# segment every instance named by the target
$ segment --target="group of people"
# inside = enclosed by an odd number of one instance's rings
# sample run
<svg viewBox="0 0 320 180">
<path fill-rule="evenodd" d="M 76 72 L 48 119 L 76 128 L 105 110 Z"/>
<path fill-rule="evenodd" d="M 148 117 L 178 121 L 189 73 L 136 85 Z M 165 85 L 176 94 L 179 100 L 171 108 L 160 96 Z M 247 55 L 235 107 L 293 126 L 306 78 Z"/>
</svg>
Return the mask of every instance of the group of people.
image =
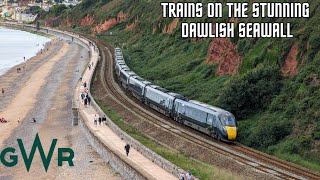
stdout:
<svg viewBox="0 0 320 180">
<path fill-rule="evenodd" d="M 179 180 L 193 180 L 192 174 L 189 170 L 186 174 L 184 173 L 180 173 L 179 178 Z"/>
<path fill-rule="evenodd" d="M 5 120 L 2 116 L 2 118 L 0 118 L 0 123 L 7 123 L 9 121 Z"/>
<path fill-rule="evenodd" d="M 81 93 L 81 97 L 82 101 L 83 102 L 85 107 L 87 107 L 87 105 L 91 105 L 91 98 L 88 93 L 87 87 L 87 83 L 85 81 L 83 84 L 84 90 L 85 91 Z"/>
<path fill-rule="evenodd" d="M 88 67 L 88 69 L 91 70 L 91 68 L 94 64 L 94 62 L 91 62 L 91 65 L 89 62 Z"/>
<path fill-rule="evenodd" d="M 91 70 L 91 64 L 88 64 L 88 69 Z"/>
<path fill-rule="evenodd" d="M 91 98 L 88 94 L 87 92 L 85 95 L 84 91 L 81 95 L 82 102 L 83 102 L 85 107 L 87 107 L 88 104 L 90 107 L 91 103 Z"/>
<path fill-rule="evenodd" d="M 99 126 L 100 125 L 102 124 L 102 126 L 104 122 L 106 125 L 106 117 L 104 114 L 101 118 L 101 116 L 98 117 L 95 113 L 94 120 L 94 125 L 97 126 L 99 122 Z"/>
<path fill-rule="evenodd" d="M 94 43 L 90 41 L 89 42 L 89 46 L 93 46 L 93 47 L 96 52 L 97 49 Z"/>
</svg>

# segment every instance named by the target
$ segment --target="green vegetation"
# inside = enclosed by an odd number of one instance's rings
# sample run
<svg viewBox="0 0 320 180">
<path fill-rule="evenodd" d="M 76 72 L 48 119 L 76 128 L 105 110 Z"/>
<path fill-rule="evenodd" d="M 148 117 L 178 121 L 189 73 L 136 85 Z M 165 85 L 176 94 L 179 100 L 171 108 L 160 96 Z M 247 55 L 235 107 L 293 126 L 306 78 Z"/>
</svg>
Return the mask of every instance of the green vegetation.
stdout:
<svg viewBox="0 0 320 180">
<path fill-rule="evenodd" d="M 115 25 L 106 31 L 99 34 L 100 38 L 124 49 L 125 59 L 130 68 L 142 77 L 170 90 L 194 99 L 227 109 L 237 116 L 239 127 L 239 142 L 254 148 L 313 169 L 320 171 L 320 115 L 319 111 L 320 103 L 320 72 L 319 68 L 320 62 L 320 18 L 320 1 L 310 1 L 310 7 L 311 17 L 298 19 L 279 18 L 267 19 L 238 19 L 238 22 L 291 22 L 292 32 L 295 38 L 288 39 L 272 38 L 265 39 L 259 38 L 232 38 L 231 41 L 237 46 L 237 50 L 242 59 L 238 74 L 232 75 L 216 76 L 216 70 L 218 66 L 205 63 L 207 57 L 209 44 L 212 39 L 205 39 L 194 42 L 180 37 L 181 26 L 177 26 L 171 34 L 161 32 L 169 25 L 172 20 L 161 18 L 161 10 L 159 1 L 153 0 L 102 0 L 98 1 L 88 0 L 83 0 L 80 5 L 52 14 L 57 15 L 62 12 L 61 19 L 71 18 L 72 22 L 70 29 L 87 33 L 93 33 L 90 29 L 111 18 L 116 18 L 119 12 L 128 13 L 128 18 L 122 22 Z M 284 76 L 281 69 L 289 52 L 295 43 L 297 47 L 297 56 L 298 70 L 296 74 L 291 77 Z M 87 16 L 94 17 L 94 23 L 90 26 L 80 27 L 80 21 Z M 230 22 L 227 17 L 219 19 L 202 18 L 201 21 Z M 126 26 L 134 22 L 137 17 L 140 17 L 132 30 L 125 30 Z M 200 21 L 200 19 L 181 19 L 180 21 Z M 204 4 L 209 1 L 203 0 Z"/>
<path fill-rule="evenodd" d="M 213 166 L 187 157 L 186 155 L 181 154 L 181 153 L 166 147 L 147 137 L 130 125 L 123 121 L 120 115 L 115 112 L 108 106 L 101 101 L 98 97 L 94 97 L 95 100 L 102 109 L 111 120 L 119 127 L 125 132 L 145 146 L 153 151 L 171 162 L 181 168 L 185 170 L 189 170 L 195 176 L 199 178 L 204 180 L 215 179 L 219 178 L 220 179 L 240 179 L 239 177 L 235 177 L 229 172 L 219 170 Z"/>
</svg>

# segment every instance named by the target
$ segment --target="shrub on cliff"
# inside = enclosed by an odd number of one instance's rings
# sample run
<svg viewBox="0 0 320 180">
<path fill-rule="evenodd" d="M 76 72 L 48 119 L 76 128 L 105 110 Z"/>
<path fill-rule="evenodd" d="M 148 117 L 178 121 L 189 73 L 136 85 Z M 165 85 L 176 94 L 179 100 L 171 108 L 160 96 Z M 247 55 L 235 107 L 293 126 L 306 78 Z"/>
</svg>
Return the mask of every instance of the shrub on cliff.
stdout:
<svg viewBox="0 0 320 180">
<path fill-rule="evenodd" d="M 226 83 L 223 92 L 217 101 L 219 105 L 229 110 L 235 114 L 239 119 L 243 119 L 248 117 L 267 107 L 271 101 L 274 95 L 278 94 L 281 89 L 282 84 L 280 80 L 281 80 L 281 75 L 278 68 L 273 66 L 262 66 L 262 65 L 255 69 L 241 76 L 236 76 Z"/>
</svg>

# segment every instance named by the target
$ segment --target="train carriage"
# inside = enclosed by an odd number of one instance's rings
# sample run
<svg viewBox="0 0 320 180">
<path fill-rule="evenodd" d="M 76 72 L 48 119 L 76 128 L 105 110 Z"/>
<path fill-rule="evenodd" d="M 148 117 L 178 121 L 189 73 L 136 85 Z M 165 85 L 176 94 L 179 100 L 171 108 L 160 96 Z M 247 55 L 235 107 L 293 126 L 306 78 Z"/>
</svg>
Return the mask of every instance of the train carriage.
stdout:
<svg viewBox="0 0 320 180">
<path fill-rule="evenodd" d="M 145 100 L 144 99 L 145 89 L 147 85 L 151 85 L 151 83 L 138 76 L 131 76 L 129 79 L 128 84 L 128 88 L 129 90 L 133 95 L 134 96 L 141 101 Z"/>
<path fill-rule="evenodd" d="M 171 95 L 167 94 L 168 91 L 158 86 L 152 85 L 148 86 L 146 86 L 145 91 L 145 103 L 150 106 L 150 107 L 167 116 L 171 116 L 169 115 L 172 114 L 172 110 L 173 104 L 175 97 Z"/>
<path fill-rule="evenodd" d="M 121 48 L 117 47 L 116 47 L 114 51 L 115 54 L 120 52 L 121 54 L 122 52 Z"/>
<path fill-rule="evenodd" d="M 135 76 L 136 74 L 132 71 L 129 69 L 121 69 L 120 72 L 119 78 L 121 83 L 123 87 L 127 89 L 128 87 L 128 83 L 129 79 L 131 76 Z"/>
<path fill-rule="evenodd" d="M 118 77 L 120 76 L 120 72 L 122 69 L 126 70 L 130 70 L 130 69 L 126 64 L 122 64 L 122 65 L 117 63 L 115 67 L 115 71 Z"/>
<path fill-rule="evenodd" d="M 121 64 L 122 62 L 122 65 L 126 64 L 124 60 L 117 60 L 117 62 L 115 62 Z"/>
<path fill-rule="evenodd" d="M 195 101 L 187 101 L 176 99 L 174 105 L 174 119 L 184 124 L 200 131 L 207 134 L 220 140 L 229 141 L 235 141 L 237 133 L 236 135 L 237 126 L 233 115 L 230 113 L 222 109 L 202 103 Z"/>
<path fill-rule="evenodd" d="M 124 60 L 123 56 L 115 56 L 114 60 L 114 64 L 115 64 L 120 61 L 124 61 Z"/>
<path fill-rule="evenodd" d="M 119 56 L 123 56 L 122 52 L 117 52 L 114 54 L 118 57 Z"/>
</svg>

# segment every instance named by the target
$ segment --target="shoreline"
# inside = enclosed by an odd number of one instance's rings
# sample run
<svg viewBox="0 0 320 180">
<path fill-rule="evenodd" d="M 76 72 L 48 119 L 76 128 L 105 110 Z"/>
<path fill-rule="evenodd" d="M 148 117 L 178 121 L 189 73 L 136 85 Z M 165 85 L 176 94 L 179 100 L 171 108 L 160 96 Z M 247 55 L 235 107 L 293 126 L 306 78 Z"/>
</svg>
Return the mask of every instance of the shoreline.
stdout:
<svg viewBox="0 0 320 180">
<path fill-rule="evenodd" d="M 41 50 L 42 49 L 44 50 L 49 48 L 53 41 L 53 40 L 57 38 L 51 35 L 40 32 L 33 31 L 25 29 L 6 26 L 4 26 L 0 24 L 0 28 L 5 28 L 5 29 L 21 31 L 33 34 L 39 36 L 45 37 L 49 39 L 49 41 L 45 43 L 41 49 L 35 52 L 36 53 L 32 56 L 24 60 L 13 62 L 15 63 L 10 64 L 10 66 L 0 70 L 0 76 L 2 76 L 6 74 L 13 69 L 17 70 L 16 69 L 20 66 L 24 67 L 23 66 L 23 64 L 28 62 L 31 59 L 37 56 L 41 53 Z M 21 67 L 19 68 L 23 69 Z"/>
<path fill-rule="evenodd" d="M 41 50 L 39 50 L 35 55 L 29 58 L 28 58 L 24 61 L 20 61 L 13 65 L 13 66 L 6 68 L 1 71 L 0 72 L 0 77 L 6 75 L 9 71 L 16 70 L 18 69 L 16 68 L 21 68 L 22 71 L 23 69 L 24 64 L 26 64 L 25 67 L 28 63 L 28 61 L 34 58 L 40 54 L 41 54 Z M 51 38 L 51 40 L 49 42 L 45 43 L 42 49 L 44 49 L 44 50 L 49 48 L 52 47 L 51 45 L 55 39 L 56 38 Z"/>
</svg>

